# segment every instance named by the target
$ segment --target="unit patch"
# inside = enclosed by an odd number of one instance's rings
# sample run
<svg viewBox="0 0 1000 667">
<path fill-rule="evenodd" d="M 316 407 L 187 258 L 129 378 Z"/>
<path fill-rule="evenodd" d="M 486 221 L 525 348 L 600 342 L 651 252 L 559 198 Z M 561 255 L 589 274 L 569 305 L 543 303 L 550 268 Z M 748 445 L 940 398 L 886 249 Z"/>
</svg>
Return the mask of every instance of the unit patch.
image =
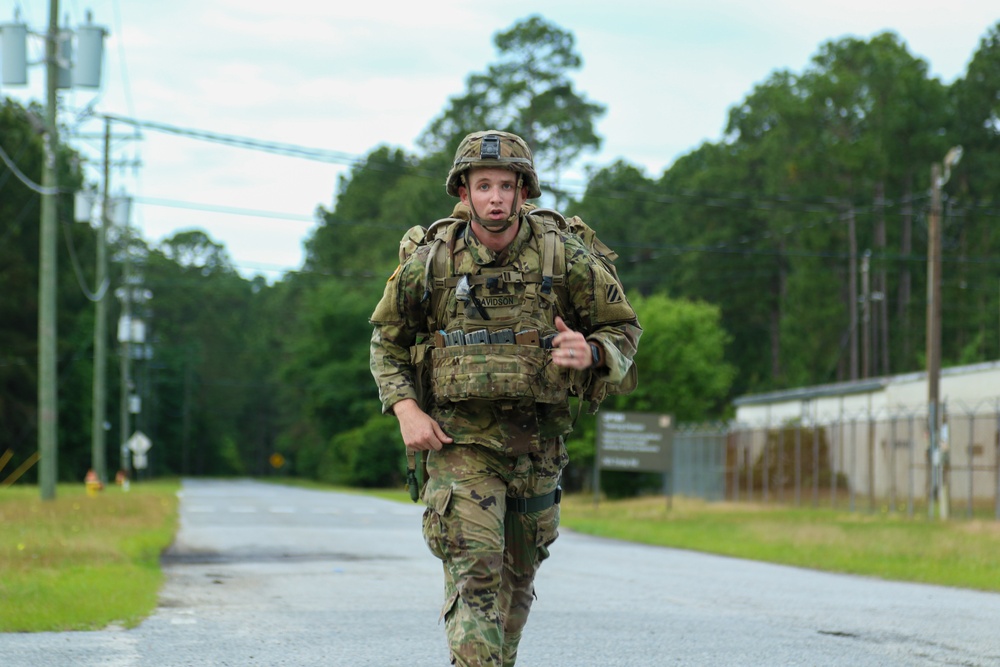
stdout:
<svg viewBox="0 0 1000 667">
<path fill-rule="evenodd" d="M 624 300 L 624 296 L 619 285 L 614 283 L 609 283 L 605 285 L 605 303 L 610 304 L 614 304 L 622 302 Z"/>
</svg>

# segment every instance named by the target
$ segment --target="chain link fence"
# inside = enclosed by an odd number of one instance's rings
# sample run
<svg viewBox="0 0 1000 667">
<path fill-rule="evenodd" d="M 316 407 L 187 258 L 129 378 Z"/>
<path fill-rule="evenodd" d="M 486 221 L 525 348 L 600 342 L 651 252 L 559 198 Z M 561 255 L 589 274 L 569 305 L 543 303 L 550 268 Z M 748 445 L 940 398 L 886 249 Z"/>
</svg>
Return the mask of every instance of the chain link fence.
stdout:
<svg viewBox="0 0 1000 667">
<path fill-rule="evenodd" d="M 779 423 L 739 423 L 679 426 L 674 435 L 671 489 L 675 494 L 706 499 L 785 504 L 865 511 L 899 512 L 911 516 L 928 508 L 932 496 L 926 407 L 844 412 L 810 420 Z M 1000 399 L 969 405 L 957 402 L 946 406 L 942 436 L 943 484 L 932 498 L 949 517 L 991 516 L 1000 521 Z"/>
</svg>

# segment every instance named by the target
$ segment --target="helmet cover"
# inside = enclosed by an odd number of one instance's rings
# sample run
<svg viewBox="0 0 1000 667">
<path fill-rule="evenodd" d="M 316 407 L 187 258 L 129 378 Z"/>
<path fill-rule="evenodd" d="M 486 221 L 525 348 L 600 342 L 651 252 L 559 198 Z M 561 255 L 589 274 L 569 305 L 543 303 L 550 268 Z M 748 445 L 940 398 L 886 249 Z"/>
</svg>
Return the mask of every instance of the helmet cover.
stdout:
<svg viewBox="0 0 1000 667">
<path fill-rule="evenodd" d="M 493 130 L 473 132 L 464 138 L 457 149 L 453 166 L 448 175 L 445 189 L 450 196 L 459 197 L 458 187 L 464 184 L 463 176 L 473 168 L 499 168 L 511 170 L 524 176 L 524 184 L 528 189 L 527 198 L 535 198 L 541 195 L 537 174 L 534 169 L 532 154 L 526 142 L 515 134 Z"/>
</svg>

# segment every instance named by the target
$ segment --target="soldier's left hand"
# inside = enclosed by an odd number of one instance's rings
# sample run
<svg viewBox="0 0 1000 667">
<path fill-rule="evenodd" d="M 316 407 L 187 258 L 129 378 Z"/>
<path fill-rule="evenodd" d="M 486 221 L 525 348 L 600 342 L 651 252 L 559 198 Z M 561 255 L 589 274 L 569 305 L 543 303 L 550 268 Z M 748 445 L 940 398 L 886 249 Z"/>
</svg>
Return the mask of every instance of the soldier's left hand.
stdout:
<svg viewBox="0 0 1000 667">
<path fill-rule="evenodd" d="M 553 340 L 553 351 L 552 356 L 553 362 L 558 366 L 582 370 L 590 367 L 593 361 L 593 355 L 589 344 L 584 335 L 569 328 L 561 317 L 556 316 L 555 325 L 558 333 Z"/>
</svg>

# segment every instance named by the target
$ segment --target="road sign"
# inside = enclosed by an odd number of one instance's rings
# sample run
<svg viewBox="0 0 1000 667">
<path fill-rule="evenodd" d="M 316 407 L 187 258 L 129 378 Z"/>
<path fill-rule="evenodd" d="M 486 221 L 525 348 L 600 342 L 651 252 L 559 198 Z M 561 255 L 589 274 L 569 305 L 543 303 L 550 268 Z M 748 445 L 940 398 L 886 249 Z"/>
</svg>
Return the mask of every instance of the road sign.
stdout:
<svg viewBox="0 0 1000 667">
<path fill-rule="evenodd" d="M 126 442 L 126 447 L 136 455 L 145 455 L 152 446 L 151 440 L 146 435 L 140 431 L 136 431 Z"/>
</svg>

